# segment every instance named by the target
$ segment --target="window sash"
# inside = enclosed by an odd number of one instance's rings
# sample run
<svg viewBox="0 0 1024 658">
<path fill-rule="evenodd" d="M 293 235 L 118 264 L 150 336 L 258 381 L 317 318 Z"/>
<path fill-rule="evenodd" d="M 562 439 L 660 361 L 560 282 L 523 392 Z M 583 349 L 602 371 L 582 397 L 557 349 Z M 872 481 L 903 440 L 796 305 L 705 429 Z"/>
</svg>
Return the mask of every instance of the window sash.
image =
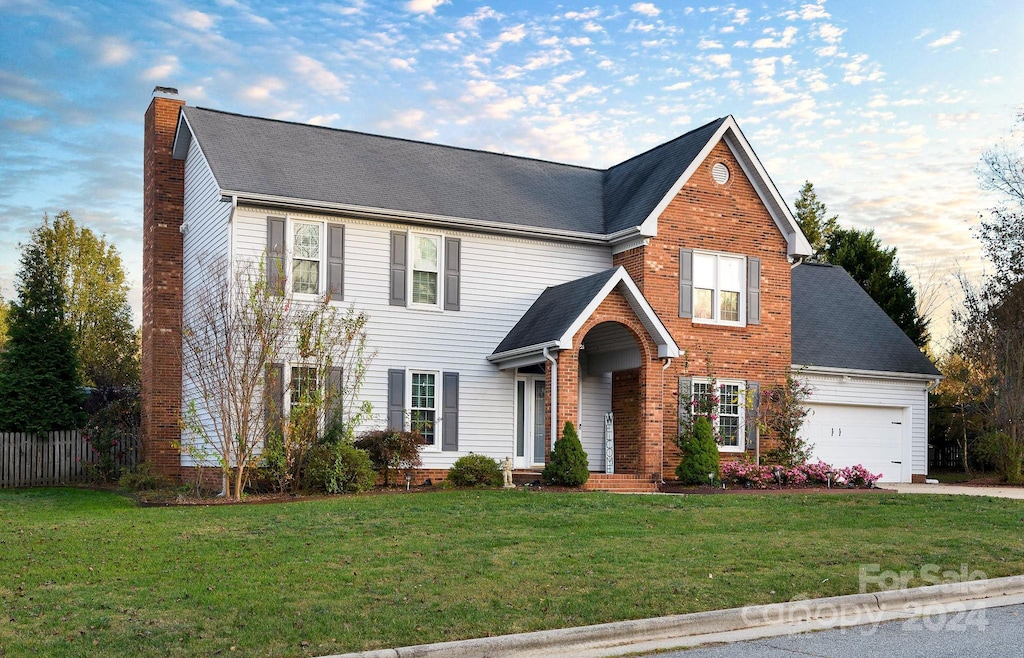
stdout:
<svg viewBox="0 0 1024 658">
<path fill-rule="evenodd" d="M 412 261 L 411 275 L 412 281 L 412 304 L 437 305 L 439 298 L 438 286 L 440 267 L 440 257 L 441 253 L 439 236 L 427 236 L 414 234 L 411 241 Z"/>
<path fill-rule="evenodd" d="M 746 274 L 745 261 L 743 257 L 721 254 L 702 253 L 696 252 L 693 257 L 693 275 L 692 316 L 694 320 L 707 322 L 739 325 L 744 322 L 743 301 Z"/>
<path fill-rule="evenodd" d="M 743 450 L 745 438 L 744 436 L 745 385 L 737 381 L 718 381 L 718 403 L 713 412 L 714 417 L 713 424 L 721 440 L 719 448 L 729 450 Z M 695 408 L 702 408 L 699 401 L 711 395 L 711 385 L 709 381 L 695 379 L 690 382 L 692 399 L 699 402 Z"/>
<path fill-rule="evenodd" d="M 436 445 L 437 437 L 436 426 L 437 402 L 436 373 L 412 372 L 410 378 L 410 411 L 411 429 L 420 432 L 426 445 Z"/>
<path fill-rule="evenodd" d="M 291 230 L 292 241 L 291 250 L 291 269 L 292 289 L 294 293 L 315 295 L 321 293 L 321 276 L 324 247 L 323 232 L 323 225 L 317 223 L 293 222 Z"/>
</svg>

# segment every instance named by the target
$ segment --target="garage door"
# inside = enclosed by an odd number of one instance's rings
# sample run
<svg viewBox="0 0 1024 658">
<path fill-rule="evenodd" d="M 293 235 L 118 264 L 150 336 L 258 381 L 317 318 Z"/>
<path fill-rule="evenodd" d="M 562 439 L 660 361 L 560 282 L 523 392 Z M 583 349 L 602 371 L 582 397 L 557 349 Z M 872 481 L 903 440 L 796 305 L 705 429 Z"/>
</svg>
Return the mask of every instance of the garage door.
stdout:
<svg viewBox="0 0 1024 658">
<path fill-rule="evenodd" d="M 804 437 L 813 444 L 812 453 L 815 459 L 820 459 L 836 467 L 841 467 L 862 464 L 873 473 L 881 473 L 885 482 L 910 481 L 910 464 L 905 462 L 904 455 L 909 459 L 909 450 L 904 450 L 910 440 L 909 432 L 904 432 L 904 408 L 817 404 L 809 404 L 810 413 L 807 417 L 803 430 Z"/>
</svg>

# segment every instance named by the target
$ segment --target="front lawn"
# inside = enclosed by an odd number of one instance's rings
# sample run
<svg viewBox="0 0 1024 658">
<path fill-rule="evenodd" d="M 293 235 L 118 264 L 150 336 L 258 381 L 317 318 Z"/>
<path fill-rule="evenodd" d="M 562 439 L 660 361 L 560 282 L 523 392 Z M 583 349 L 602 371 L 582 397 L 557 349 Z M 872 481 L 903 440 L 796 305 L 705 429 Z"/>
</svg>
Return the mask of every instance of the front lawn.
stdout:
<svg viewBox="0 0 1024 658">
<path fill-rule="evenodd" d="M 917 570 L 928 563 L 959 572 L 962 563 L 991 577 L 1024 573 L 1024 505 L 1019 501 L 971 497 L 899 496 L 892 494 L 838 495 L 633 496 L 512 491 L 466 491 L 349 497 L 284 504 L 140 509 L 117 495 L 76 489 L 0 490 L 0 655 L 228 656 L 302 656 L 483 636 L 856 592 L 860 564 L 879 563 L 882 570 Z"/>
</svg>

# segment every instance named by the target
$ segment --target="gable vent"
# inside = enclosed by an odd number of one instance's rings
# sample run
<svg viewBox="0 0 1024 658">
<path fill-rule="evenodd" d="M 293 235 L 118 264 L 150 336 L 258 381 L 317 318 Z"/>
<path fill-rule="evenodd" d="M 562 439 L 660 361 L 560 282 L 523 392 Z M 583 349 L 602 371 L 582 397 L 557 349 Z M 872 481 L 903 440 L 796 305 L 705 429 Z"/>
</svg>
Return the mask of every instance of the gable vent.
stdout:
<svg viewBox="0 0 1024 658">
<path fill-rule="evenodd" d="M 720 185 L 724 185 L 729 180 L 730 174 L 728 167 L 723 163 L 720 162 L 713 165 L 711 172 L 713 180 Z"/>
</svg>

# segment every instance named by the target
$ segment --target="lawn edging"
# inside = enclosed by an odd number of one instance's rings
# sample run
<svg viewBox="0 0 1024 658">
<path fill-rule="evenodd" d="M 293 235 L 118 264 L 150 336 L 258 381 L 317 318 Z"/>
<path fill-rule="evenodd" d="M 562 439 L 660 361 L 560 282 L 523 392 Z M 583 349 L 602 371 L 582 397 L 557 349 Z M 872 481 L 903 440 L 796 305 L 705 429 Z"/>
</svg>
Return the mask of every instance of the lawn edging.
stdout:
<svg viewBox="0 0 1024 658">
<path fill-rule="evenodd" d="M 628 653 L 630 645 L 678 640 L 682 646 L 687 638 L 787 624 L 833 621 L 843 626 L 882 620 L 883 615 L 894 613 L 903 616 L 914 616 L 937 611 L 928 607 L 1006 597 L 1024 595 L 1024 575 L 1006 577 L 795 601 L 577 627 L 334 655 L 322 658 L 477 658 L 481 656 L 555 653 L 566 654 L 616 648 Z"/>
</svg>

